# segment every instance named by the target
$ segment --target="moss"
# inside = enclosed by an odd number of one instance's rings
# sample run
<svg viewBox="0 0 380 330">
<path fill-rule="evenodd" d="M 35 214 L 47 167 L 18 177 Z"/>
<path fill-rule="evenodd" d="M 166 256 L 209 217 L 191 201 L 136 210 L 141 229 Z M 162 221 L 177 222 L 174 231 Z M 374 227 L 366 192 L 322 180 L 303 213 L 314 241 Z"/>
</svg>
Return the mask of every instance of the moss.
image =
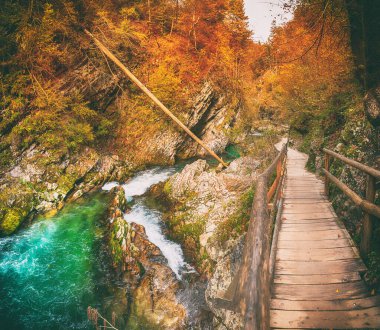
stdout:
<svg viewBox="0 0 380 330">
<path fill-rule="evenodd" d="M 217 228 L 213 238 L 217 243 L 221 245 L 230 239 L 238 237 L 247 231 L 254 195 L 254 189 L 250 189 L 243 194 L 239 202 L 239 205 L 236 211 L 225 221 L 220 224 Z"/>
<path fill-rule="evenodd" d="M 114 223 L 112 227 L 112 231 L 110 237 L 109 243 L 113 261 L 115 265 L 120 266 L 122 266 L 124 253 L 122 247 L 122 241 L 123 237 L 119 238 L 117 234 L 120 230 L 120 226 L 122 226 L 124 221 L 119 221 L 119 218 L 114 220 Z M 126 225 L 128 226 L 127 222 Z"/>
<path fill-rule="evenodd" d="M 69 191 L 73 186 L 77 178 L 75 175 L 71 174 L 64 174 L 60 176 L 57 181 L 58 187 L 65 191 Z"/>
<path fill-rule="evenodd" d="M 19 210 L 15 209 L 9 209 L 1 222 L 0 226 L 0 230 L 2 234 L 8 235 L 12 233 L 18 228 L 22 221 L 24 217 L 23 213 Z"/>
<path fill-rule="evenodd" d="M 163 190 L 164 194 L 167 194 L 165 195 L 170 196 L 172 191 L 172 185 L 170 181 L 171 180 L 167 180 L 164 185 Z"/>
<path fill-rule="evenodd" d="M 205 269 L 201 266 L 204 261 L 204 253 L 200 253 L 201 246 L 200 243 L 200 237 L 203 233 L 205 229 L 206 220 L 203 218 L 194 219 L 190 212 L 177 212 L 179 211 L 171 213 L 174 214 L 170 218 L 168 222 L 168 226 L 170 230 L 170 235 L 172 239 L 180 243 L 184 248 L 185 255 L 202 270 Z M 210 259 L 207 255 L 207 259 Z"/>
</svg>

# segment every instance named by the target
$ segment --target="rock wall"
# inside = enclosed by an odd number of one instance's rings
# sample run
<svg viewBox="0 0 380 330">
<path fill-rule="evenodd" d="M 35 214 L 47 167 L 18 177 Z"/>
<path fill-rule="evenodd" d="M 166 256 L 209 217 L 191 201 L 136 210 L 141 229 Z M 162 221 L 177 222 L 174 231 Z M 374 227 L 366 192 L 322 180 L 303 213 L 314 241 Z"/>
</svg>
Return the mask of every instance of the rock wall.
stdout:
<svg viewBox="0 0 380 330">
<path fill-rule="evenodd" d="M 57 210 L 61 208 L 66 199 L 74 200 L 83 194 L 98 188 L 104 183 L 110 180 L 118 180 L 128 177 L 131 170 L 131 165 L 119 160 L 117 156 L 102 156 L 92 148 L 85 148 L 78 154 L 61 158 L 46 150 L 41 150 L 37 145 L 33 145 L 19 155 L 15 153 L 13 165 L 4 172 L 0 179 L 0 235 L 12 234 L 27 218 L 31 220 L 34 214 Z"/>
<path fill-rule="evenodd" d="M 226 147 L 230 142 L 228 135 L 230 129 L 238 112 L 239 107 L 231 104 L 227 97 L 219 91 L 210 83 L 206 82 L 201 89 L 199 93 L 195 96 L 191 106 L 181 119 L 186 126 L 214 151 L 218 153 L 223 152 Z M 205 150 L 195 142 L 187 135 L 173 122 L 168 119 L 173 129 L 157 132 L 153 137 L 148 137 L 140 152 L 146 156 L 144 158 L 147 163 L 164 164 L 173 164 L 176 159 L 185 159 L 197 156 L 206 156 Z"/>
<path fill-rule="evenodd" d="M 215 308 L 213 300 L 228 287 L 239 265 L 245 225 L 249 218 L 250 202 L 245 212 L 249 211 L 245 217 L 241 205 L 242 197 L 251 189 L 257 177 L 260 162 L 250 157 L 242 157 L 232 162 L 225 170 L 218 172 L 210 168 L 206 161 L 200 160 L 186 166 L 183 171 L 172 176 L 165 184 L 163 190 L 170 205 L 166 220 L 170 229 L 170 235 L 179 240 L 182 244 L 186 255 L 193 260 L 199 272 L 209 279 L 206 294 L 207 303 L 214 315 L 214 329 L 240 329 L 241 323 L 241 318 L 238 314 L 225 310 Z M 223 233 L 225 226 L 229 230 L 227 234 Z M 232 226 L 228 227 L 231 220 L 235 221 Z M 237 222 L 235 216 L 239 216 Z M 244 217 L 240 217 L 242 212 Z"/>
<path fill-rule="evenodd" d="M 111 196 L 106 222 L 107 228 L 107 247 L 116 273 L 127 286 L 131 297 L 130 322 L 136 317 L 139 321 L 139 325 L 146 323 L 148 327 L 159 329 L 183 329 L 187 321 L 187 309 L 177 300 L 177 295 L 180 288 L 180 284 L 174 273 L 168 265 L 166 260 L 159 248 L 149 241 L 144 227 L 135 223 L 128 223 L 123 218 L 123 214 L 128 208 L 126 204 L 124 191 L 122 187 L 115 187 L 110 192 Z"/>
<path fill-rule="evenodd" d="M 63 201 L 75 199 L 90 191 L 99 187 L 108 180 L 118 180 L 128 177 L 132 170 L 142 164 L 129 162 L 127 157 L 119 157 L 117 149 L 113 155 L 111 150 L 106 152 L 98 150 L 95 146 L 83 148 L 77 153 L 63 156 L 54 154 L 53 150 L 43 150 L 38 145 L 33 145 L 21 152 L 11 150 L 11 163 L 0 171 L 3 171 L 0 181 L 0 235 L 7 235 L 13 232 L 27 219 L 32 219 L 35 214 L 59 209 L 63 205 Z M 194 101 L 194 105 L 188 113 L 185 123 L 216 152 L 221 152 L 229 144 L 229 140 L 226 133 L 237 110 L 231 107 L 225 97 L 217 93 L 210 83 L 206 83 Z M 82 61 L 75 70 L 69 73 L 57 83 L 63 94 L 78 93 L 85 96 L 89 101 L 104 109 L 114 102 L 117 96 L 114 89 L 115 82 L 122 83 L 119 78 L 114 77 L 110 80 L 107 74 L 98 70 L 86 61 Z M 177 158 L 187 158 L 199 155 L 204 156 L 204 150 L 178 129 L 160 131 L 154 136 L 148 136 L 144 145 L 141 150 L 144 160 L 143 164 L 173 164 Z M 92 84 L 86 84 L 89 79 Z"/>
</svg>

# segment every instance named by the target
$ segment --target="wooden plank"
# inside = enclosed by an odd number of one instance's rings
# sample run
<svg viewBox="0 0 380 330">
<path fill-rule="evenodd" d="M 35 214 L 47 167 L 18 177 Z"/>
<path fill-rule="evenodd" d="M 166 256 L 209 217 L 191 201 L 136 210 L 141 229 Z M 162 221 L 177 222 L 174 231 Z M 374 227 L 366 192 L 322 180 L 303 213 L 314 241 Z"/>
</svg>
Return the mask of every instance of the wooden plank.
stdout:
<svg viewBox="0 0 380 330">
<path fill-rule="evenodd" d="M 281 216 L 281 229 L 277 245 L 275 271 L 272 288 L 271 315 L 271 327 L 294 329 L 317 328 L 380 328 L 380 299 L 376 297 L 371 297 L 368 289 L 358 273 L 366 271 L 366 267 L 358 256 L 356 248 L 344 225 L 337 217 L 324 192 L 324 182 L 304 169 L 308 157 L 293 149 L 289 149 L 285 182 L 283 209 Z"/>
<path fill-rule="evenodd" d="M 290 197 L 285 197 L 284 201 L 285 199 L 286 204 L 294 203 L 295 204 L 305 203 L 307 204 L 314 203 L 312 204 L 321 203 L 325 203 L 328 201 L 326 197 L 317 198 L 313 197 L 300 197 L 288 196 Z"/>
<path fill-rule="evenodd" d="M 299 175 L 289 172 L 288 171 L 285 182 L 288 183 L 288 182 L 293 183 L 301 182 L 306 183 L 317 183 L 317 184 L 321 183 L 321 181 L 311 176 L 305 176 Z"/>
<path fill-rule="evenodd" d="M 271 309 L 297 311 L 307 310 L 312 311 L 342 311 L 357 310 L 380 306 L 380 296 L 373 296 L 371 297 L 355 299 L 339 300 L 317 301 L 292 301 L 280 299 L 271 299 Z"/>
<path fill-rule="evenodd" d="M 289 203 L 285 198 L 284 206 L 285 204 L 286 208 L 300 208 L 298 207 L 307 208 L 316 208 L 315 203 L 311 202 L 306 202 L 301 204 L 295 203 Z M 318 208 L 321 207 L 325 207 L 331 209 L 332 209 L 331 203 L 327 201 L 323 201 L 322 203 L 318 204 Z"/>
<path fill-rule="evenodd" d="M 303 328 L 330 329 L 364 328 L 380 328 L 380 309 L 376 307 L 352 311 L 295 311 L 273 310 L 271 312 L 271 320 L 270 327 L 289 328 L 289 327 L 298 329 Z"/>
<path fill-rule="evenodd" d="M 345 247 L 341 248 L 335 248 L 317 249 L 313 248 L 305 249 L 277 249 L 276 260 L 301 261 L 328 261 L 332 260 L 353 259 L 357 258 L 353 251 L 350 247 Z"/>
<path fill-rule="evenodd" d="M 292 284 L 316 284 L 343 283 L 357 281 L 361 280 L 360 276 L 359 276 L 358 272 L 353 272 L 349 273 L 331 274 L 325 275 L 327 274 L 311 275 L 275 275 L 273 279 L 273 283 Z"/>
<path fill-rule="evenodd" d="M 318 261 L 278 261 L 275 266 L 275 274 L 280 274 L 299 275 L 306 274 L 304 275 L 321 274 L 333 274 L 349 272 L 362 272 L 366 271 L 366 268 L 360 259 L 348 259 L 344 260 Z"/>
<path fill-rule="evenodd" d="M 346 239 L 332 240 L 304 241 L 298 240 L 300 241 L 296 241 L 280 240 L 279 238 L 278 245 L 278 249 L 284 248 L 297 249 L 318 248 L 318 249 L 329 248 L 347 247 L 354 246 L 352 242 L 350 240 Z"/>
<path fill-rule="evenodd" d="M 287 206 L 289 207 L 284 208 L 283 216 L 286 216 L 290 214 L 303 214 L 306 216 L 305 217 L 311 214 L 313 214 L 317 211 L 319 213 L 326 213 L 331 215 L 329 216 L 334 216 L 332 209 L 323 205 L 319 207 L 314 206 L 314 209 L 309 206 L 305 207 L 301 205 L 291 207 L 290 208 L 288 203 Z M 290 204 L 293 205 L 295 204 Z"/>
<path fill-rule="evenodd" d="M 323 191 L 323 186 L 313 183 L 313 184 L 302 185 L 291 183 L 289 183 L 284 186 L 284 190 L 288 191 L 290 192 L 294 190 L 295 191 L 299 190 L 302 191 Z"/>
<path fill-rule="evenodd" d="M 362 298 L 369 296 L 369 291 L 362 281 L 355 282 L 326 284 L 315 284 L 311 285 L 295 284 L 274 284 L 272 288 L 272 297 L 277 299 L 298 300 L 334 300 L 339 299 Z"/>
<path fill-rule="evenodd" d="M 306 231 L 302 232 L 297 232 L 281 231 L 279 235 L 279 239 L 282 240 L 317 240 L 338 239 L 345 238 L 345 235 L 340 228 L 336 230 L 330 230 L 320 231 L 310 232 Z"/>
<path fill-rule="evenodd" d="M 314 231 L 333 230 L 342 229 L 340 225 L 339 224 L 334 222 L 330 222 L 324 223 L 325 222 L 311 223 L 291 223 L 285 222 L 287 223 L 282 223 L 283 227 L 280 229 L 283 231 L 301 231 L 299 232 L 308 231 Z"/>
<path fill-rule="evenodd" d="M 326 224 L 329 223 L 333 224 L 337 224 L 338 223 L 336 218 L 334 217 L 329 217 L 331 218 L 327 218 L 309 219 L 284 219 L 282 220 L 282 224 L 284 225 L 289 224 L 287 225 L 296 224 L 311 224 L 309 225 L 322 223 Z"/>
<path fill-rule="evenodd" d="M 299 182 L 297 181 L 293 181 L 286 179 L 286 181 L 285 188 L 289 189 L 290 188 L 296 188 L 307 189 L 305 188 L 314 189 L 318 189 L 323 188 L 323 184 L 319 182 L 315 181 L 304 180 L 302 177 Z"/>
<path fill-rule="evenodd" d="M 323 212 L 321 213 L 314 213 L 305 215 L 299 214 L 291 214 L 283 215 L 281 218 L 285 220 L 288 219 L 298 220 L 307 219 L 324 219 L 331 218 L 332 216 L 331 212 Z"/>
</svg>

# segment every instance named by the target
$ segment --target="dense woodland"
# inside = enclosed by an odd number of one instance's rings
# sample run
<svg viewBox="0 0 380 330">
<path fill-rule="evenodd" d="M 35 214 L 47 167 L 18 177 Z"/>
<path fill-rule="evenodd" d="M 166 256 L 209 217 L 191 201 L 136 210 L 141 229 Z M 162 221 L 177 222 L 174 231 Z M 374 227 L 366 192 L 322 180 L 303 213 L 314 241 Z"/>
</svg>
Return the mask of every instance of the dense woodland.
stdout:
<svg viewBox="0 0 380 330">
<path fill-rule="evenodd" d="M 84 28 L 88 29 L 112 51 L 185 123 L 188 118 L 192 100 L 207 80 L 228 100 L 232 118 L 239 107 L 239 113 L 229 134 L 235 136 L 253 128 L 261 120 L 290 124 L 294 136 L 302 142 L 299 148 L 311 154 L 310 166 L 315 167 L 321 145 L 339 146 L 339 151 L 350 157 L 373 164 L 378 148 L 377 119 L 367 120 L 362 101 L 364 94 L 378 84 L 378 42 L 375 37 L 377 5 L 372 1 L 288 1 L 284 3 L 285 9 L 294 11 L 294 19 L 282 26 L 273 26 L 271 39 L 263 45 L 252 41 L 242 0 L 212 0 L 82 1 L 57 0 L 49 1 L 6 1 L 2 3 L 0 15 L 1 100 L 0 135 L 1 168 L 3 172 L 15 165 L 18 156 L 33 145 L 49 155 L 44 164 L 53 164 L 81 153 L 84 147 L 90 147 L 101 153 L 112 153 L 136 163 L 154 163 L 158 161 L 142 154 L 142 148 L 156 132 L 177 130 L 119 71 L 96 47 L 84 32 Z M 6 214 L 9 191 L 5 190 L 1 197 L 2 215 Z M 9 225 L 3 232 L 12 232 L 16 225 Z M 353 233 L 360 231 L 360 224 L 353 224 Z"/>
<path fill-rule="evenodd" d="M 50 216 L 68 204 L 101 189 L 106 182 L 126 183 L 139 171 L 153 165 L 168 166 L 186 160 L 194 166 L 189 175 L 199 174 L 195 183 L 174 175 L 164 183 L 150 185 L 148 202 L 155 205 L 160 198 L 166 237 L 183 247 L 185 258 L 199 273 L 198 284 L 208 281 L 208 290 L 214 293 L 230 279 L 224 268 L 232 269 L 233 260 L 224 267 L 224 256 L 241 244 L 250 220 L 250 211 L 255 192 L 254 181 L 272 160 L 276 152 L 273 145 L 289 133 L 291 146 L 309 155 L 308 169 L 320 176 L 323 159 L 321 149 L 325 147 L 373 167 L 379 167 L 380 135 L 380 37 L 380 2 L 375 0 L 287 0 L 282 2 L 283 10 L 294 14 L 289 22 L 278 26 L 274 20 L 269 40 L 264 43 L 254 42 L 255 31 L 250 31 L 242 0 L 2 0 L 0 11 L 0 238 L 27 227 L 38 214 Z M 186 317 L 186 308 L 176 301 L 179 281 L 165 262 L 157 263 L 155 257 L 165 259 L 158 248 L 147 239 L 143 226 L 132 225 L 122 217 L 130 211 L 128 197 L 120 186 L 113 193 L 107 213 L 113 214 L 101 225 L 111 238 L 103 237 L 113 261 L 107 267 L 128 276 L 128 289 L 140 306 L 130 305 L 132 298 L 124 293 L 112 299 L 123 305 L 118 313 L 125 317 L 142 310 L 150 310 L 154 274 L 150 273 L 157 266 L 162 285 L 171 277 L 172 288 L 154 299 L 163 297 L 165 307 L 175 312 L 167 318 Z M 243 161 L 224 171 L 197 159 L 206 155 L 169 120 L 97 47 L 86 31 L 90 31 L 158 97 L 190 129 L 219 153 L 225 152 L 226 147 L 239 146 Z M 331 184 L 329 198 L 353 239 L 359 246 L 363 224 L 363 212 Z M 366 279 L 372 290 L 380 287 L 380 226 L 375 223 L 369 254 L 362 256 L 369 269 Z M 334 175 L 364 198 L 367 178 L 362 173 L 334 160 L 329 168 Z M 208 301 L 218 327 L 226 320 L 235 325 L 234 313 L 219 314 Z M 137 235 L 142 238 L 137 249 L 130 240 Z M 218 269 L 224 275 L 212 280 Z M 248 176 L 244 165 L 253 168 Z M 224 182 L 224 190 L 214 182 Z M 379 204 L 380 198 L 377 191 L 375 204 Z M 209 322 L 213 317 L 201 316 Z"/>
<path fill-rule="evenodd" d="M 344 1 L 304 1 L 288 4 L 296 7 L 294 20 L 282 27 L 274 27 L 270 41 L 264 45 L 255 44 L 250 38 L 242 1 L 67 1 L 5 1 L 1 13 L 1 66 L 2 70 L 1 129 L 3 154 L 10 147 L 21 150 L 35 143 L 59 153 L 76 152 L 83 146 L 100 142 L 119 146 L 132 152 L 143 135 L 149 136 L 159 126 L 170 125 L 159 113 L 154 111 L 147 101 L 99 52 L 83 32 L 84 27 L 93 32 L 175 113 L 181 117 L 189 106 L 189 99 L 199 90 L 201 83 L 207 80 L 227 92 L 234 103 L 242 102 L 249 118 L 292 118 L 294 127 L 302 133 L 311 132 L 314 120 L 322 120 L 329 125 L 342 125 L 347 114 L 347 109 L 360 103 L 364 84 L 355 79 L 347 9 Z M 108 74 L 114 85 L 111 98 L 94 99 L 93 95 L 83 95 L 67 88 L 66 75 L 84 62 Z M 117 105 L 110 103 L 117 95 Z M 89 74 L 87 85 L 93 84 Z M 2 157 L 5 164 L 9 159 Z"/>
</svg>

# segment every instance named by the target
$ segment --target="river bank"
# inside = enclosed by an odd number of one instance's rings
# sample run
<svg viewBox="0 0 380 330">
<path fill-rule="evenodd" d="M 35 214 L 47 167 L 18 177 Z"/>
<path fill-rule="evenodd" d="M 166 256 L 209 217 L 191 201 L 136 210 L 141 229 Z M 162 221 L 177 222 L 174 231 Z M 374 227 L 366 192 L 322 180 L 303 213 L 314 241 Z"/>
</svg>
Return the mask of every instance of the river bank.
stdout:
<svg viewBox="0 0 380 330">
<path fill-rule="evenodd" d="M 237 264 L 238 256 L 234 251 L 244 232 L 243 217 L 235 218 L 239 212 L 245 215 L 253 195 L 249 190 L 260 167 L 268 156 L 267 152 L 256 154 L 257 160 L 244 156 L 250 149 L 240 149 L 243 153 L 243 158 L 232 160 L 240 154 L 231 146 L 225 155 L 231 163 L 227 169 L 219 171 L 213 161 L 191 160 L 172 166 L 154 167 L 138 172 L 124 183 L 111 181 L 103 185 L 103 192 L 86 194 L 74 202 L 69 202 L 55 215 L 49 218 L 43 217 L 10 237 L 1 239 L 0 266 L 3 293 L 7 301 L 0 310 L 0 315 L 12 329 L 48 329 L 51 324 L 76 329 L 92 329 L 86 318 L 86 309 L 89 304 L 110 320 L 114 311 L 119 329 L 218 329 L 232 320 L 228 312 L 214 310 L 210 298 L 228 283 L 228 270 L 232 271 Z M 24 298 L 23 291 L 36 293 L 33 299 Z M 194 226 L 191 217 L 196 220 L 202 219 L 202 227 Z M 253 136 L 257 146 L 262 146 L 261 137 Z M 236 254 L 234 267 L 227 259 Z M 53 293 L 51 283 L 59 283 Z M 117 203 L 112 200 L 121 192 Z M 265 137 L 268 141 L 267 145 L 272 143 L 272 138 Z M 6 315 L 11 308 L 15 313 Z M 111 233 L 117 234 L 111 241 Z"/>
</svg>

